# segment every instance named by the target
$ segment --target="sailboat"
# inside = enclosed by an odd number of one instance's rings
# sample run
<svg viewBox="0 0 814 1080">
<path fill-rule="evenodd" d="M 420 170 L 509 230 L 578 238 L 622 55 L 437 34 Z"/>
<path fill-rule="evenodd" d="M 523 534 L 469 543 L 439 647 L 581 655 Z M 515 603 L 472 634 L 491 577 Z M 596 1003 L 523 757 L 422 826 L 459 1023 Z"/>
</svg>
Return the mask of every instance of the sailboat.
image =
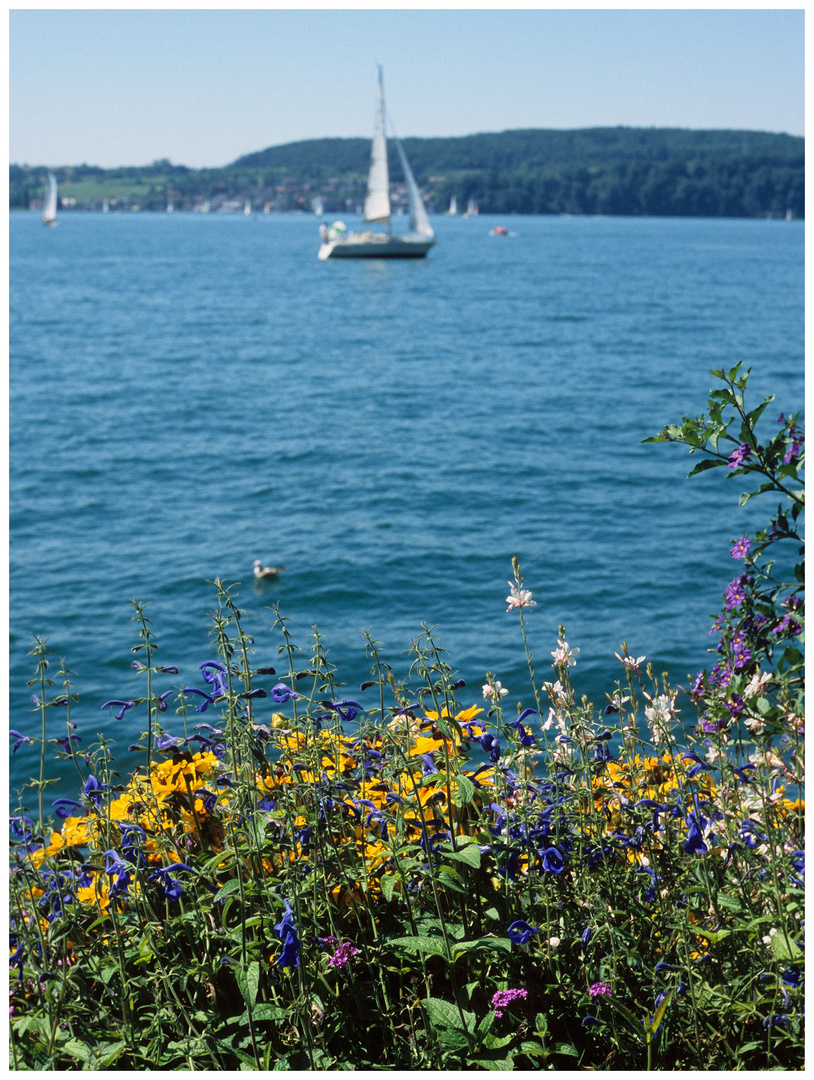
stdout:
<svg viewBox="0 0 814 1080">
<path fill-rule="evenodd" d="M 364 207 L 364 219 L 366 223 L 386 226 L 387 232 L 345 233 L 345 229 L 321 227 L 322 244 L 319 251 L 319 259 L 353 257 L 393 258 L 424 257 L 434 242 L 434 232 L 431 226 L 416 182 L 400 142 L 395 139 L 407 188 L 411 231 L 403 235 L 393 235 L 391 228 L 391 215 L 382 67 L 378 68 L 378 91 L 375 130 L 372 143 L 367 195 Z"/>
<path fill-rule="evenodd" d="M 54 226 L 58 224 L 57 217 L 57 186 L 56 179 L 53 173 L 49 171 L 48 176 L 48 189 L 43 208 L 42 222 L 46 225 Z"/>
<path fill-rule="evenodd" d="M 453 195 L 451 198 L 449 208 L 446 212 L 447 216 L 457 216 L 457 203 L 456 196 Z"/>
<path fill-rule="evenodd" d="M 311 204 L 314 215 L 318 217 L 322 217 L 324 210 L 324 203 L 321 197 L 318 196 L 313 199 Z"/>
<path fill-rule="evenodd" d="M 467 209 L 463 215 L 466 218 L 477 216 L 479 214 L 479 210 L 474 198 L 469 198 Z"/>
</svg>

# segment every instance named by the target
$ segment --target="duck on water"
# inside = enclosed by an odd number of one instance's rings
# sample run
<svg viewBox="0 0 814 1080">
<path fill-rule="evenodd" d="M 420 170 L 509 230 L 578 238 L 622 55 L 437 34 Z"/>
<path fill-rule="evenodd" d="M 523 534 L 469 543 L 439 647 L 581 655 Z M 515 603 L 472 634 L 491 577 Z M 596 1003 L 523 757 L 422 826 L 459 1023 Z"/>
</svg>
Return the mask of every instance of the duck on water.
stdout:
<svg viewBox="0 0 814 1080">
<path fill-rule="evenodd" d="M 270 566 L 264 567 L 261 560 L 258 559 L 254 561 L 253 568 L 254 577 L 257 579 L 271 580 L 276 578 L 287 566 Z"/>
</svg>

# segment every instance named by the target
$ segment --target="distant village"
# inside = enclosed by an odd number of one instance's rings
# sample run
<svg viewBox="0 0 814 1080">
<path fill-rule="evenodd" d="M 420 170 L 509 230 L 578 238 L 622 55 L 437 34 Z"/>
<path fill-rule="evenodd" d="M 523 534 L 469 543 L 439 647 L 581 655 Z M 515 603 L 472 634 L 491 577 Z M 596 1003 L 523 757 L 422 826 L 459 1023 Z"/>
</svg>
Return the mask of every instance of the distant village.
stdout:
<svg viewBox="0 0 814 1080">
<path fill-rule="evenodd" d="M 201 213 L 247 214 L 255 212 L 270 213 L 313 213 L 320 217 L 323 213 L 361 213 L 364 200 L 364 186 L 354 179 L 332 178 L 318 186 L 293 180 L 276 184 L 268 188 L 247 188 L 236 194 L 232 191 L 199 193 L 186 192 L 169 184 L 163 191 L 157 187 L 143 194 L 128 193 L 106 196 L 100 192 L 92 197 L 80 198 L 71 195 L 59 196 L 60 209 L 102 212 L 174 211 Z M 390 182 L 391 204 L 396 214 L 407 212 L 408 201 L 406 186 L 401 182 Z M 29 199 L 28 210 L 42 212 L 44 197 L 38 196 Z M 433 211 L 435 201 L 431 192 L 424 197 L 428 210 Z"/>
</svg>

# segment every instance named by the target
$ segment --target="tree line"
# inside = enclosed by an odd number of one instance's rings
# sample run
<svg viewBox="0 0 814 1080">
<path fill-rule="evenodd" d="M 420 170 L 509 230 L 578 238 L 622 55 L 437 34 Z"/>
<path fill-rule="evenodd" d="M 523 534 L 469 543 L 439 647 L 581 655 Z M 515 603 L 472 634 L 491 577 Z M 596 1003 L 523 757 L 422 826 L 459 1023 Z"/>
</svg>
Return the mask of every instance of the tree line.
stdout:
<svg viewBox="0 0 814 1080">
<path fill-rule="evenodd" d="M 580 214 L 750 217 L 804 215 L 804 138 L 761 132 L 616 127 L 566 130 L 525 130 L 447 138 L 405 138 L 402 143 L 430 210 L 444 211 L 454 195 L 460 206 L 473 197 L 482 212 L 504 214 Z M 55 168 L 61 190 L 74 196 L 77 208 L 92 207 L 107 182 L 125 205 L 136 198 L 143 209 L 163 209 L 169 197 L 181 210 L 203 200 L 243 199 L 278 210 L 309 209 L 311 200 L 319 194 L 327 212 L 354 209 L 364 196 L 370 149 L 369 139 L 309 139 L 251 153 L 219 169 L 192 169 L 162 160 L 147 166 L 108 170 L 86 165 Z M 10 166 L 10 207 L 27 208 L 41 195 L 47 170 L 42 166 Z M 392 145 L 391 180 L 398 182 L 402 175 Z"/>
</svg>

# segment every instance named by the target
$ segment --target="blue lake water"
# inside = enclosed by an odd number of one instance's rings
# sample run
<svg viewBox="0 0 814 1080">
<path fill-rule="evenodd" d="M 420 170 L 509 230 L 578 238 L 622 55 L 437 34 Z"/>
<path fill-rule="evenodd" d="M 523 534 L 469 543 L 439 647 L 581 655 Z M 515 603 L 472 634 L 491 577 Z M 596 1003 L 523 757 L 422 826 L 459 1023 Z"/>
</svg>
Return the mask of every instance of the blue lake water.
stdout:
<svg viewBox="0 0 814 1080">
<path fill-rule="evenodd" d="M 601 700 L 621 673 L 614 655 L 623 640 L 679 683 L 708 662 L 709 624 L 736 569 L 728 543 L 775 508 L 737 507 L 739 488 L 718 472 L 686 481 L 692 461 L 682 448 L 641 443 L 665 424 L 705 409 L 711 369 L 741 361 L 753 368 L 751 398 L 777 393 L 765 423 L 803 403 L 804 226 L 799 222 L 551 217 L 436 219 L 437 244 L 425 261 L 317 261 L 317 222 L 309 216 L 63 214 L 56 229 L 44 229 L 35 214 L 10 215 L 10 727 L 35 735 L 40 721 L 30 703 L 32 633 L 47 636 L 55 659 L 66 658 L 81 699 L 73 714 L 86 745 L 99 730 L 114 738 L 122 758 L 145 721 L 133 711 L 119 724 L 101 702 L 143 693 L 130 650 L 138 641 L 129 599 L 150 602 L 161 662 L 181 668 L 161 686 L 201 685 L 197 665 L 213 656 L 206 617 L 216 604 L 211 579 L 237 583 L 259 666 L 277 661 L 270 606 L 278 601 L 306 658 L 315 623 L 352 697 L 368 674 L 361 629 L 381 640 L 397 677 L 407 677 L 409 643 L 428 622 L 468 686 L 461 699 L 475 703 L 488 669 L 526 705 L 531 697 L 516 613 L 505 612 L 513 554 L 537 603 L 526 623 L 539 678 L 548 678 L 560 622 L 580 653 L 573 674 L 578 690 Z M 260 587 L 251 579 L 254 558 L 289 566 L 275 583 Z M 24 747 L 11 760 L 12 791 L 36 769 L 36 755 Z M 65 734 L 63 714 L 51 710 L 54 737 Z M 497 223 L 510 225 L 509 237 L 488 236 Z"/>
</svg>

